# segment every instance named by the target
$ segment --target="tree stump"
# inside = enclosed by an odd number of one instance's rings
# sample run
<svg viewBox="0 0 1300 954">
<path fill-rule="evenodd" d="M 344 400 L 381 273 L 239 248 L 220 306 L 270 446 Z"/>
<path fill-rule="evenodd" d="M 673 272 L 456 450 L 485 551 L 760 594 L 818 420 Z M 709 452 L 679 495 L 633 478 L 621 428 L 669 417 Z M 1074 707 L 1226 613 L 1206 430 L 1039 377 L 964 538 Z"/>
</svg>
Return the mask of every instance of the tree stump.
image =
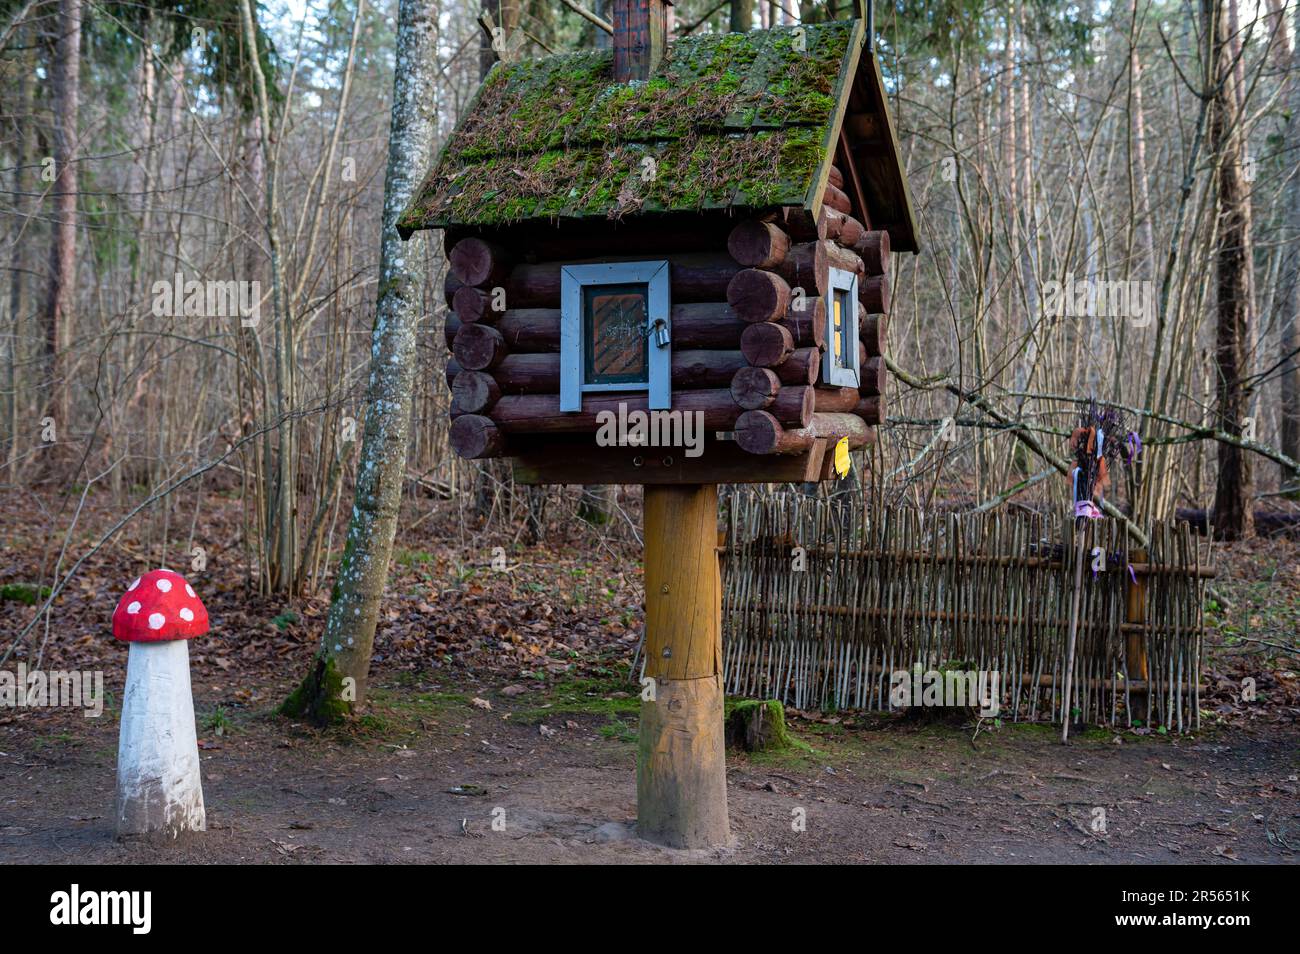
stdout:
<svg viewBox="0 0 1300 954">
<path fill-rule="evenodd" d="M 726 737 L 728 746 L 750 752 L 783 750 L 792 747 L 793 742 L 786 727 L 782 702 L 775 700 L 745 700 L 735 705 L 726 723 Z"/>
</svg>

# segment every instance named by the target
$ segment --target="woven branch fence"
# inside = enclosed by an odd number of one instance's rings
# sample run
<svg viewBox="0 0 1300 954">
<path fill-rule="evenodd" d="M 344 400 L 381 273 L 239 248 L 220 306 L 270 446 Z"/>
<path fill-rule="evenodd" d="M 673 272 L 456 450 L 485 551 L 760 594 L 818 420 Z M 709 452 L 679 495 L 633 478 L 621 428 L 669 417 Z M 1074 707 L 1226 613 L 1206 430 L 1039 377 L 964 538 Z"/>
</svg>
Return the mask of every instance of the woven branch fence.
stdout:
<svg viewBox="0 0 1300 954">
<path fill-rule="evenodd" d="M 1077 541 L 1073 522 L 1030 513 L 922 514 L 907 508 L 887 508 L 872 519 L 857 496 L 842 501 L 792 492 L 765 494 L 738 489 L 724 497 L 723 616 L 725 684 L 729 694 L 781 699 L 799 709 L 890 709 L 891 675 L 900 671 L 958 669 L 1000 673 L 1003 719 L 1060 722 L 1067 712 L 1064 685 Z M 1212 576 L 1210 543 L 1193 537 L 1186 523 L 1147 526 L 1148 550 L 1131 549 L 1121 523 L 1107 519 L 1085 522 L 1085 560 L 1069 713 L 1073 722 L 1156 726 L 1178 731 L 1198 727 L 1205 581 Z"/>
</svg>

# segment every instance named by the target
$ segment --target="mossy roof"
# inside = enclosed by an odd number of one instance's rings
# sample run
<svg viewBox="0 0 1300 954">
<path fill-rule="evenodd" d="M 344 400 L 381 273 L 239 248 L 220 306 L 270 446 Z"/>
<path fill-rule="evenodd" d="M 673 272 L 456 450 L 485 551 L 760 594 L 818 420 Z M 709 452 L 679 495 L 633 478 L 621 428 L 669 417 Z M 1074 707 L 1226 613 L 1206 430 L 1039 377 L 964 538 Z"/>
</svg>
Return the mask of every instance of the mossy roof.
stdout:
<svg viewBox="0 0 1300 954">
<path fill-rule="evenodd" d="M 815 25 L 677 39 L 648 82 L 615 83 L 611 51 L 583 51 L 494 67 L 398 224 L 404 235 L 418 229 L 463 226 L 494 227 L 541 219 L 616 217 L 643 212 L 673 212 L 811 204 L 842 117 L 845 88 L 860 51 L 863 30 L 857 21 L 845 20 Z"/>
</svg>

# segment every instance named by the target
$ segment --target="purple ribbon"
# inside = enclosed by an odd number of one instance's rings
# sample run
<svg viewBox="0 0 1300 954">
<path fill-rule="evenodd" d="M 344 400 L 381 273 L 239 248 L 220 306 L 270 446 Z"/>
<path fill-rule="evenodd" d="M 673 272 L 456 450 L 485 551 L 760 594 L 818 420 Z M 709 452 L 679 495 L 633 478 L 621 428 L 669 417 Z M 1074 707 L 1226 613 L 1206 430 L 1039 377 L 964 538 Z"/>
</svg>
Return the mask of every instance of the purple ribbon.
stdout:
<svg viewBox="0 0 1300 954">
<path fill-rule="evenodd" d="M 1126 442 L 1128 453 L 1127 459 L 1130 464 L 1140 455 L 1143 447 L 1140 437 L 1136 432 L 1130 431 L 1127 436 Z"/>
</svg>

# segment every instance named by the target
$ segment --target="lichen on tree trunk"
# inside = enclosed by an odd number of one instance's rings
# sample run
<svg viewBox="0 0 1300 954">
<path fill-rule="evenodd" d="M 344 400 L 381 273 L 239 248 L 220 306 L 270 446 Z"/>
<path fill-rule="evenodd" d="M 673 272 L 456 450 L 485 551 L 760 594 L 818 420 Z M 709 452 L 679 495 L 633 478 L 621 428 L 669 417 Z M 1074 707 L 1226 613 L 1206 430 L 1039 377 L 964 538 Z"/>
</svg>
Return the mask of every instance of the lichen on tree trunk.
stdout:
<svg viewBox="0 0 1300 954">
<path fill-rule="evenodd" d="M 340 721 L 365 703 L 369 663 L 397 525 L 411 425 L 411 402 L 414 391 L 416 329 L 421 314 L 420 281 L 423 241 L 419 233 L 404 243 L 396 231 L 396 221 L 408 203 L 430 157 L 434 132 L 433 87 L 437 71 L 436 18 L 429 0 L 401 0 L 398 18 L 393 102 L 385 194 L 378 296 L 362 446 L 349 530 L 320 647 L 302 684 L 282 705 L 282 712 L 321 723 Z"/>
</svg>

